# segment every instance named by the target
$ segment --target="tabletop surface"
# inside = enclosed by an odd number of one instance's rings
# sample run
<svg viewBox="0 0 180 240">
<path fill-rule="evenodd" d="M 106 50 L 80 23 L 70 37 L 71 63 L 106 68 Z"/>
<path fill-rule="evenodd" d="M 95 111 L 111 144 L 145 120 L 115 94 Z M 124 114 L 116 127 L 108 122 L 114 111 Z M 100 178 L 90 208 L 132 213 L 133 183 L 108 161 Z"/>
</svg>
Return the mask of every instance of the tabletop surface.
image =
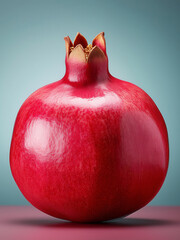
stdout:
<svg viewBox="0 0 180 240">
<path fill-rule="evenodd" d="M 0 239 L 3 240 L 31 240 L 36 239 L 49 240 L 47 239 L 54 240 L 58 239 L 61 240 L 107 240 L 127 239 L 140 240 L 157 240 L 180 240 L 180 207 L 148 206 L 132 214 L 127 217 L 97 224 L 81 224 L 65 221 L 51 217 L 43 213 L 31 206 L 0 206 Z"/>
</svg>

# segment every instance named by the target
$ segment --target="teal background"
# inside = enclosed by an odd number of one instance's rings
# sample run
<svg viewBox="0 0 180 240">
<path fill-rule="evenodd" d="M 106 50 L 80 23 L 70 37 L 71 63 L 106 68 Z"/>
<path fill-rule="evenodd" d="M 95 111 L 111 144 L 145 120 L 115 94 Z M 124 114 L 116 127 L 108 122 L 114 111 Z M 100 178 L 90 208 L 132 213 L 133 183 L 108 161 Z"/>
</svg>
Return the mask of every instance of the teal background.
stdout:
<svg viewBox="0 0 180 240">
<path fill-rule="evenodd" d="M 169 133 L 170 149 L 170 163 L 167 177 L 162 188 L 151 204 L 156 205 L 180 205 L 180 194 L 179 190 L 180 178 L 179 170 L 180 166 L 179 126 L 180 120 L 180 96 L 179 92 L 180 86 L 179 76 L 180 72 L 179 60 L 180 46 L 180 1 L 170 0 L 130 0 L 108 1 L 104 0 L 76 1 L 57 1 L 53 0 L 45 1 L 12 1 L 0 1 L 0 122 L 0 204 L 5 205 L 11 204 L 15 205 L 28 204 L 17 187 L 11 175 L 9 164 L 9 150 L 13 126 L 18 110 L 25 99 L 34 91 L 44 85 L 62 78 L 65 71 L 65 66 L 64 62 L 65 56 L 64 36 L 68 35 L 73 39 L 78 31 L 87 37 L 89 42 L 101 31 L 105 32 L 110 71 L 114 76 L 133 83 L 145 90 L 153 99 L 164 116 Z"/>
</svg>

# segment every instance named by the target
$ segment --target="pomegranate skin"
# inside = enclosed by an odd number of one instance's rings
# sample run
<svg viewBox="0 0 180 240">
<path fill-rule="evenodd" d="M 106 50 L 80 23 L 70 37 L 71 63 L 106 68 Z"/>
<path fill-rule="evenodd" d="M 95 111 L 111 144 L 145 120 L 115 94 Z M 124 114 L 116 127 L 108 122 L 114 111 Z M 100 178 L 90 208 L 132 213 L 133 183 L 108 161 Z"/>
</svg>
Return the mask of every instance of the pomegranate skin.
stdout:
<svg viewBox="0 0 180 240">
<path fill-rule="evenodd" d="M 81 78 L 88 81 L 70 82 L 70 74 L 78 75 L 73 68 L 67 68 L 66 73 L 63 79 L 43 87 L 32 94 L 22 105 L 17 116 L 13 133 L 10 152 L 10 165 L 13 176 L 20 190 L 28 201 L 43 212 L 55 217 L 78 222 L 97 222 L 125 216 L 137 210 L 150 202 L 160 189 L 164 181 L 168 167 L 169 151 L 167 130 L 162 115 L 153 101 L 143 90 L 133 84 L 112 77 L 108 71 L 107 66 L 98 68 L 98 74 L 95 70 L 92 77 L 86 77 L 82 65 L 78 63 L 80 67 Z"/>
</svg>

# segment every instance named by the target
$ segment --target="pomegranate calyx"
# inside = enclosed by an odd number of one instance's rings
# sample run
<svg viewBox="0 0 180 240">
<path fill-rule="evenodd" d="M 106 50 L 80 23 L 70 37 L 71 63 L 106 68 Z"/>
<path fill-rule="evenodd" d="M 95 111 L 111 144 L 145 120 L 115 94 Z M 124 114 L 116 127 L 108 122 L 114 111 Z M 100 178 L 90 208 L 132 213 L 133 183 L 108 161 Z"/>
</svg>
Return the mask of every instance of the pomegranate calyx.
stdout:
<svg viewBox="0 0 180 240">
<path fill-rule="evenodd" d="M 74 40 L 74 45 L 71 41 L 69 37 L 65 37 L 64 40 L 65 40 L 66 52 L 66 58 L 72 60 L 79 62 L 92 62 L 93 59 L 106 59 L 106 45 L 104 36 L 104 32 L 99 33 L 94 39 L 92 43 L 88 45 L 86 38 L 78 32 Z M 79 47 L 76 49 L 77 45 Z"/>
</svg>

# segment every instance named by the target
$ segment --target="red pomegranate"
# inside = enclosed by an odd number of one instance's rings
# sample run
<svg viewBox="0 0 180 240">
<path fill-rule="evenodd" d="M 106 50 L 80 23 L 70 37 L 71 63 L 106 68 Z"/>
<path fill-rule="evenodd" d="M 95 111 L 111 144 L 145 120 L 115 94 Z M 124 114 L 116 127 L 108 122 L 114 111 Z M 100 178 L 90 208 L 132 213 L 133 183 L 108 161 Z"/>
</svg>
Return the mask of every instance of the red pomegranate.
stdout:
<svg viewBox="0 0 180 240">
<path fill-rule="evenodd" d="M 108 72 L 108 61 L 104 33 L 99 33 L 89 46 L 84 37 L 78 32 L 73 45 L 69 37 L 65 37 L 66 49 L 66 73 L 62 79 L 41 88 L 28 97 L 21 107 L 17 116 L 13 133 L 10 152 L 10 163 L 13 176 L 19 188 L 27 200 L 33 205 L 42 211 L 52 216 L 78 222 L 96 222 L 125 216 L 146 205 L 157 193 L 161 187 L 167 173 L 169 153 L 167 129 L 161 113 L 151 98 L 141 89 L 133 84 L 115 78 Z"/>
</svg>

